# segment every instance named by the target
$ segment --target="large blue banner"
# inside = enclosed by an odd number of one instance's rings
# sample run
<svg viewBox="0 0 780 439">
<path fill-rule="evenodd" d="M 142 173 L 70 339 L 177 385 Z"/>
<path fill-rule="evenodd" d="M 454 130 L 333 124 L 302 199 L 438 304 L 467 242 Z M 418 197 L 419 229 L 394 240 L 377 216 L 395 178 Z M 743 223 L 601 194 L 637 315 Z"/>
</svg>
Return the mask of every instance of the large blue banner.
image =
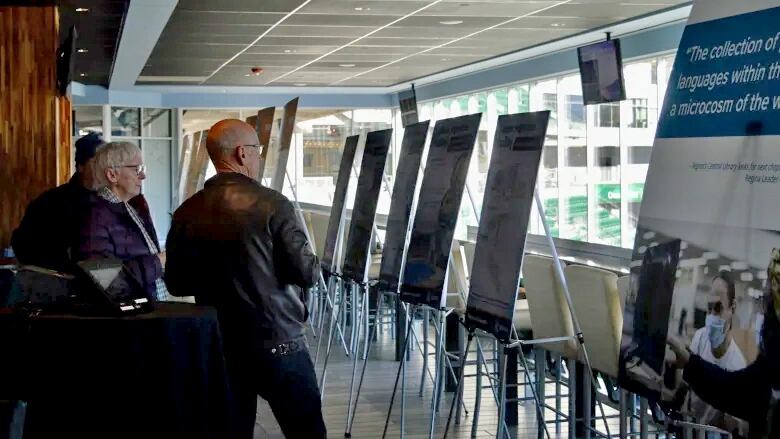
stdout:
<svg viewBox="0 0 780 439">
<path fill-rule="evenodd" d="M 657 133 L 658 138 L 740 136 L 762 134 L 780 134 L 780 124 L 770 123 L 780 110 L 780 29 L 777 25 L 780 21 L 780 8 L 773 8 L 686 26 L 668 86 L 664 106 Z"/>
</svg>

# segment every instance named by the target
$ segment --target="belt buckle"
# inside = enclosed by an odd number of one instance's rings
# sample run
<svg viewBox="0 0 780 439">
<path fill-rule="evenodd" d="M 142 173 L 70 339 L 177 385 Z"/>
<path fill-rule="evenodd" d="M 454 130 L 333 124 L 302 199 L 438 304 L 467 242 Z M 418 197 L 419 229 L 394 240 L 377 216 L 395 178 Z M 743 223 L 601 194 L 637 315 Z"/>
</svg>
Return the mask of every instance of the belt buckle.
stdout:
<svg viewBox="0 0 780 439">
<path fill-rule="evenodd" d="M 295 348 L 296 344 L 295 342 L 289 342 L 287 343 L 282 343 L 271 349 L 271 353 L 275 355 L 281 356 L 285 356 L 293 353 Z"/>
</svg>

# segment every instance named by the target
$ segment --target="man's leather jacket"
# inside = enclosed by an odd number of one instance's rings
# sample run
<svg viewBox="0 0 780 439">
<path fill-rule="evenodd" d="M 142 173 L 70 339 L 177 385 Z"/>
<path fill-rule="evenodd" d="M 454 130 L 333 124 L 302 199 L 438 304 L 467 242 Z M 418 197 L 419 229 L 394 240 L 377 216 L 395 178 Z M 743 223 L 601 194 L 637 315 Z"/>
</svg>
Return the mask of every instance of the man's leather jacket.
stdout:
<svg viewBox="0 0 780 439">
<path fill-rule="evenodd" d="M 280 193 L 262 186 L 253 179 L 237 173 L 220 173 L 206 182 L 204 189 L 185 201 L 175 212 L 166 244 L 167 256 L 165 279 L 170 293 L 176 296 L 195 295 L 197 303 L 217 307 L 226 347 L 234 343 L 253 343 L 253 347 L 264 349 L 302 337 L 307 316 L 305 291 L 313 285 L 318 277 L 319 263 L 308 242 L 291 202 Z"/>
</svg>

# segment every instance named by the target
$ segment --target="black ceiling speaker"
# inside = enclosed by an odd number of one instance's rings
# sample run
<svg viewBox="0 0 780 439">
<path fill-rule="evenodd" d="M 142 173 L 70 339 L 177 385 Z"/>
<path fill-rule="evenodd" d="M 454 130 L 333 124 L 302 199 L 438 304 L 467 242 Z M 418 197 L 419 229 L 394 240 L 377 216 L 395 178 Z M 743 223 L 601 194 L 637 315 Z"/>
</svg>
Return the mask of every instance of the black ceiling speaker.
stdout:
<svg viewBox="0 0 780 439">
<path fill-rule="evenodd" d="M 76 41 L 78 37 L 78 33 L 75 26 L 71 26 L 68 36 L 57 51 L 57 91 L 60 96 L 66 95 L 68 86 L 72 79 L 75 63 Z"/>
</svg>

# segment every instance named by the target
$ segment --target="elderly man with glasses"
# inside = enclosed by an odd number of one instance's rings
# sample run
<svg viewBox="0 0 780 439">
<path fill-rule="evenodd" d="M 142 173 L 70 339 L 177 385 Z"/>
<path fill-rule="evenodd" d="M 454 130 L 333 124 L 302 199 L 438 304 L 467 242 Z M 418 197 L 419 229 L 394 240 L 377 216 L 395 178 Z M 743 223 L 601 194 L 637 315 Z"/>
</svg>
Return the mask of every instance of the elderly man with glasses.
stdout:
<svg viewBox="0 0 780 439">
<path fill-rule="evenodd" d="M 160 248 L 147 203 L 140 195 L 143 181 L 146 177 L 141 151 L 136 145 L 126 142 L 112 142 L 98 148 L 95 157 L 95 175 L 97 182 L 97 193 L 92 197 L 90 209 L 81 227 L 80 240 L 76 253 L 76 259 L 81 260 L 97 258 L 116 258 L 122 260 L 133 277 L 140 282 L 150 300 L 168 300 L 168 295 L 162 277 L 166 254 Z"/>
</svg>

